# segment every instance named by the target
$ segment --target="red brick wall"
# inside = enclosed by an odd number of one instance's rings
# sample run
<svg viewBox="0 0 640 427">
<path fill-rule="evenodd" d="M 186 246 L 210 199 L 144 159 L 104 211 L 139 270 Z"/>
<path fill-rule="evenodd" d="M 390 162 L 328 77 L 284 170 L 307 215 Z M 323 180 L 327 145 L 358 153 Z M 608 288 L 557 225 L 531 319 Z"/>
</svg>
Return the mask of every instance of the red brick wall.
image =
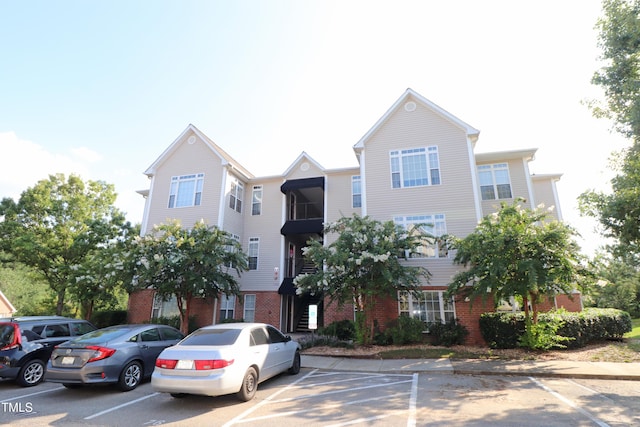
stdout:
<svg viewBox="0 0 640 427">
<path fill-rule="evenodd" d="M 341 320 L 354 320 L 354 308 L 353 304 L 345 304 L 341 307 L 335 302 L 329 303 L 329 299 L 325 298 L 323 304 L 324 314 L 324 325 L 321 326 L 327 326 L 333 322 Z"/>
<path fill-rule="evenodd" d="M 468 330 L 469 334 L 465 341 L 466 344 L 486 346 L 480 330 L 479 318 L 482 313 L 494 311 L 492 300 L 488 299 L 484 302 L 480 297 L 468 302 L 465 298 L 455 297 L 455 304 L 456 316 L 460 325 L 462 325 Z"/>
<path fill-rule="evenodd" d="M 154 291 L 146 288 L 145 290 L 137 291 L 130 294 L 128 302 L 128 312 L 127 321 L 130 323 L 142 323 L 149 322 L 151 315 L 152 306 L 153 306 Z"/>
<path fill-rule="evenodd" d="M 571 312 L 578 312 L 582 311 L 582 307 L 581 294 L 578 292 L 572 294 L 570 299 L 569 295 L 564 294 L 560 294 L 556 296 L 556 304 L 558 308 L 563 308 Z"/>
</svg>

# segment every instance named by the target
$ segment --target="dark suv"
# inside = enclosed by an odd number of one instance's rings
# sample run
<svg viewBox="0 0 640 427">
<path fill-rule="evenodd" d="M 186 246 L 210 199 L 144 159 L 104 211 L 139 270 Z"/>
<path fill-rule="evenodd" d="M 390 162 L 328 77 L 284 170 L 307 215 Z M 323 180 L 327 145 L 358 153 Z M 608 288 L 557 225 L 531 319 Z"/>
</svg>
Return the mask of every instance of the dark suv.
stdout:
<svg viewBox="0 0 640 427">
<path fill-rule="evenodd" d="M 82 335 L 97 328 L 86 320 L 75 319 L 58 316 L 25 316 L 4 320 L 0 318 L 0 377 L 15 379 L 18 384 L 25 387 L 37 385 L 43 380 L 46 366 L 55 345 L 65 342 L 73 337 Z"/>
</svg>

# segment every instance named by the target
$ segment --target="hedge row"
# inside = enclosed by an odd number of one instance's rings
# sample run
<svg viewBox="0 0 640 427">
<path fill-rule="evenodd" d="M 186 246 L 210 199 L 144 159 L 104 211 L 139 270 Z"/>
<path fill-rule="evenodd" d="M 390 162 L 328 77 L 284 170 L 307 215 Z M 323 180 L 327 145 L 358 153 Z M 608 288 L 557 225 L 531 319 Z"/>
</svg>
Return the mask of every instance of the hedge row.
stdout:
<svg viewBox="0 0 640 427">
<path fill-rule="evenodd" d="M 632 330 L 632 320 L 629 313 L 616 309 L 587 308 L 580 312 L 570 312 L 563 310 L 541 313 L 537 316 L 539 322 L 561 322 L 557 334 L 561 336 L 571 338 L 564 344 L 569 348 L 578 348 L 583 347 L 590 343 L 610 339 L 621 339 L 624 334 Z M 525 333 L 525 320 L 523 311 L 517 313 L 483 313 L 480 318 L 480 329 L 484 339 L 491 348 L 515 348 L 519 346 L 520 337 Z"/>
</svg>

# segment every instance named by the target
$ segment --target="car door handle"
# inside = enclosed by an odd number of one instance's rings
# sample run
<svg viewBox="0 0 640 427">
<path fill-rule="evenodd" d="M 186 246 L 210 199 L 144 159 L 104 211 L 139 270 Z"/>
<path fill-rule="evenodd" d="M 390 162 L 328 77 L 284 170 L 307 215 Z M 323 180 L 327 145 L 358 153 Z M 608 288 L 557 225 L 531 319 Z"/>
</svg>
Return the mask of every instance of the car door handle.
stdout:
<svg viewBox="0 0 640 427">
<path fill-rule="evenodd" d="M 147 349 L 150 347 L 147 345 L 140 345 L 140 348 L 143 349 Z"/>
</svg>

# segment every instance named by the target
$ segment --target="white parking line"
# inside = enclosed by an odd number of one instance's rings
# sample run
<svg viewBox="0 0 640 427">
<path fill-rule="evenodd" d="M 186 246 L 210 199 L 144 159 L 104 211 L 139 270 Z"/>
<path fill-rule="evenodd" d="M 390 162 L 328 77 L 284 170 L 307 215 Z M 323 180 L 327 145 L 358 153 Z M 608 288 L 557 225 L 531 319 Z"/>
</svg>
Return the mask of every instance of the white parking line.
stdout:
<svg viewBox="0 0 640 427">
<path fill-rule="evenodd" d="M 418 383 L 418 379 L 419 375 L 414 372 L 412 382 L 411 393 L 409 405 L 409 416 L 407 422 L 407 427 L 414 427 L 416 424 L 416 409 L 417 401 Z"/>
<path fill-rule="evenodd" d="M 572 401 L 566 398 L 543 384 L 539 381 L 532 377 L 529 377 L 530 380 L 543 389 L 571 407 L 575 409 L 579 412 L 587 417 L 599 426 L 602 427 L 611 427 L 606 423 L 599 419 Z"/>
<path fill-rule="evenodd" d="M 160 394 L 160 393 L 157 392 L 150 395 L 144 396 L 140 398 L 134 400 L 102 411 L 84 418 L 84 420 L 89 420 L 105 414 L 119 409 L 136 403 L 142 401 Z"/>
<path fill-rule="evenodd" d="M 303 410 L 291 411 L 251 418 L 246 418 L 240 421 L 241 423 L 259 421 L 274 418 L 296 415 L 300 415 L 305 413 L 314 412 L 314 413 L 321 409 L 322 410 L 340 408 L 351 405 L 358 405 L 358 404 L 370 402 L 378 400 L 386 400 L 405 396 L 409 394 L 408 392 L 401 392 L 393 394 L 348 402 L 344 402 L 315 406 L 311 408 Z M 270 403 L 275 403 L 280 401 L 274 401 Z"/>
<path fill-rule="evenodd" d="M 235 417 L 223 425 L 222 427 L 227 427 L 237 423 L 245 417 L 259 408 L 272 401 L 273 398 L 286 391 L 292 388 L 300 382 L 313 375 L 318 370 L 316 369 L 310 372 L 306 375 L 300 378 L 286 387 L 269 396 L 264 400 Z"/>
<path fill-rule="evenodd" d="M 48 393 L 53 391 L 57 391 L 62 389 L 65 387 L 57 387 L 59 388 L 48 389 L 50 390 L 45 390 L 28 394 L 2 400 L 0 403 L 5 402 L 7 402 L 15 400 L 33 396 Z"/>
<path fill-rule="evenodd" d="M 412 382 L 412 380 L 402 380 L 404 381 L 399 381 L 381 384 L 376 384 L 367 386 L 351 388 L 343 390 L 336 390 L 327 392 L 310 394 L 277 400 L 272 402 L 279 403 L 307 399 L 313 397 L 325 396 L 330 395 L 344 393 L 348 393 L 356 391 L 375 388 L 386 387 L 394 385 Z"/>
</svg>

